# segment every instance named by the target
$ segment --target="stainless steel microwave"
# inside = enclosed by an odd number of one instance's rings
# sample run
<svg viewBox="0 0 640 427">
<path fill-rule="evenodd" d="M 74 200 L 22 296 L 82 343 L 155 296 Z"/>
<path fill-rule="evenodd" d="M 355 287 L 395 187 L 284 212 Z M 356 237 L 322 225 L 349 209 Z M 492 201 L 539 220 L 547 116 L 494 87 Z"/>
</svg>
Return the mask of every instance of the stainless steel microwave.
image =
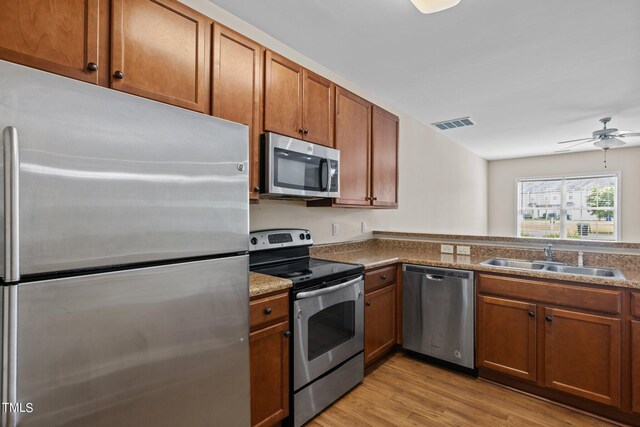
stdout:
<svg viewBox="0 0 640 427">
<path fill-rule="evenodd" d="M 270 198 L 336 198 L 340 196 L 339 176 L 340 154 L 339 150 L 268 132 L 264 134 L 261 146 L 261 180 L 262 194 Z"/>
</svg>

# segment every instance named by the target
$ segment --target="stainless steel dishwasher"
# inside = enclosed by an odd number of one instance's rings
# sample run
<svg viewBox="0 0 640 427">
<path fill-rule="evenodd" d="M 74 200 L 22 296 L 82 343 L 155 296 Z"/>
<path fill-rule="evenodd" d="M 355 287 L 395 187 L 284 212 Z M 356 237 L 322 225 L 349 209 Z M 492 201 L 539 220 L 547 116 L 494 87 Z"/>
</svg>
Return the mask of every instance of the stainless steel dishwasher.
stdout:
<svg viewBox="0 0 640 427">
<path fill-rule="evenodd" d="M 403 348 L 411 351 L 473 370 L 474 366 L 474 340 L 475 294 L 474 273 L 469 271 L 403 264 Z"/>
</svg>

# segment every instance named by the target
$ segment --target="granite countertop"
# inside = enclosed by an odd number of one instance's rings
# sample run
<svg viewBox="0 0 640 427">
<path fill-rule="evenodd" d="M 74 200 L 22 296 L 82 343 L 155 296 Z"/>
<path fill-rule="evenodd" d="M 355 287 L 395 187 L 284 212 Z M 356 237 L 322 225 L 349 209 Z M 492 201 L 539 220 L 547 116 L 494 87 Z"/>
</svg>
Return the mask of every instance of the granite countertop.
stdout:
<svg viewBox="0 0 640 427">
<path fill-rule="evenodd" d="M 467 256 L 447 254 L 431 251 L 425 251 L 397 248 L 366 248 L 336 252 L 327 251 L 314 255 L 314 257 L 335 261 L 362 264 L 368 269 L 389 265 L 400 262 L 440 267 L 464 269 L 483 272 L 518 275 L 527 277 L 578 282 L 582 283 L 627 288 L 633 288 L 640 289 L 640 270 L 632 268 L 618 268 L 624 274 L 625 279 L 615 279 L 603 277 L 599 277 L 563 274 L 548 272 L 510 269 L 498 267 L 481 265 L 480 263 L 490 258 L 485 255 Z"/>
<path fill-rule="evenodd" d="M 291 280 L 276 277 L 253 272 L 250 272 L 249 281 L 249 290 L 250 298 L 271 293 L 285 290 L 291 288 L 293 284 Z"/>
</svg>

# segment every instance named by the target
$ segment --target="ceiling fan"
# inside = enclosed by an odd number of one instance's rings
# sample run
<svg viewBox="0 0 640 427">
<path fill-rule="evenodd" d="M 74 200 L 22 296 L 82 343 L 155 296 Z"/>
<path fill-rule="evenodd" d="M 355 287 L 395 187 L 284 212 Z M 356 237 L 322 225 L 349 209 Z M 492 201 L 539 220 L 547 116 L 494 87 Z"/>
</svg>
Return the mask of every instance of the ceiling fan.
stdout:
<svg viewBox="0 0 640 427">
<path fill-rule="evenodd" d="M 559 145 L 573 143 L 574 144 L 560 150 L 556 151 L 557 153 L 568 152 L 574 147 L 587 143 L 592 142 L 595 147 L 602 149 L 605 153 L 605 159 L 604 161 L 606 169 L 606 153 L 609 149 L 622 146 L 626 144 L 625 139 L 631 137 L 640 137 L 640 132 L 622 131 L 615 128 L 607 128 L 607 123 L 611 122 L 611 117 L 604 117 L 599 120 L 603 125 L 603 129 L 594 130 L 591 137 L 571 140 L 558 142 Z"/>
</svg>

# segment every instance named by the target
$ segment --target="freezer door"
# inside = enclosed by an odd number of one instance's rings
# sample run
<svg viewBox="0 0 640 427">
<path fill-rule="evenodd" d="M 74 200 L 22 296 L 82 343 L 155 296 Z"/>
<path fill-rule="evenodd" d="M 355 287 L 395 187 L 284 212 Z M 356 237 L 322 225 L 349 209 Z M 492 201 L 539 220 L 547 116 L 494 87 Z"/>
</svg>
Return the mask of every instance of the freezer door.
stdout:
<svg viewBox="0 0 640 427">
<path fill-rule="evenodd" d="M 235 257 L 28 283 L 18 285 L 18 304 L 17 399 L 24 407 L 31 402 L 34 411 L 16 414 L 18 426 L 90 426 L 94 427 L 133 426 L 250 426 L 248 256 Z"/>
<path fill-rule="evenodd" d="M 0 132 L 9 127 L 15 128 L 15 132 L 4 132 L 4 140 L 17 136 L 20 160 L 19 170 L 20 272 L 23 276 L 30 274 L 214 254 L 235 253 L 248 250 L 248 128 L 242 125 L 6 62 L 0 60 Z"/>
</svg>

